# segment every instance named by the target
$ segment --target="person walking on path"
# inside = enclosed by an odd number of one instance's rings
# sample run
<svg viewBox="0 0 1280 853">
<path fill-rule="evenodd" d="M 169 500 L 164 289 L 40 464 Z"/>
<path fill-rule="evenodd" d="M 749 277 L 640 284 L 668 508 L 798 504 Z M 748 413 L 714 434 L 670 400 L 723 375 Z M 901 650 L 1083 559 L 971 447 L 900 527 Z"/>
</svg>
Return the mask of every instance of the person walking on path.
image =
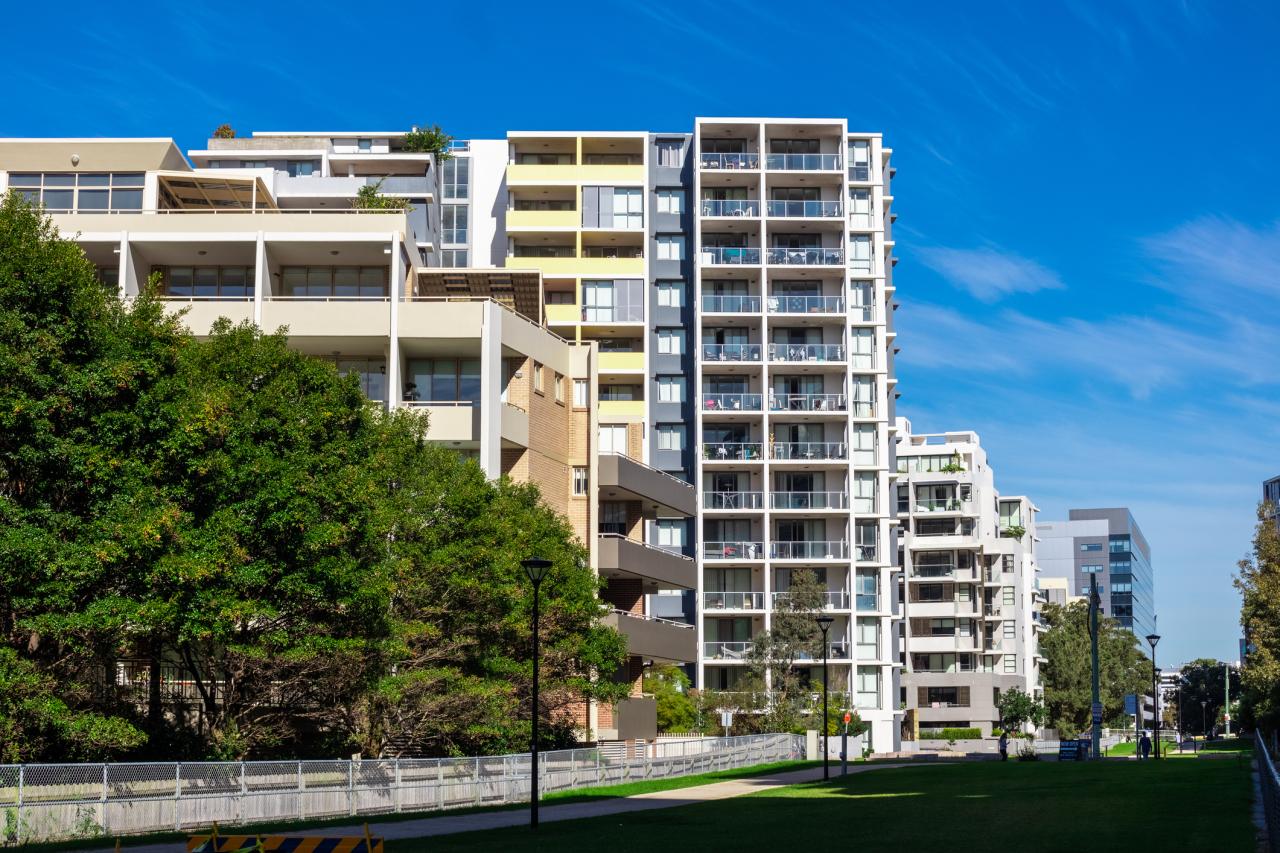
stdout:
<svg viewBox="0 0 1280 853">
<path fill-rule="evenodd" d="M 1144 732 L 1140 741 L 1139 746 L 1140 759 L 1144 760 L 1148 759 L 1150 755 L 1152 744 L 1150 739 L 1146 732 Z"/>
<path fill-rule="evenodd" d="M 1007 761 L 1008 755 L 1008 731 L 1002 731 L 999 741 L 999 750 L 1002 761 Z"/>
</svg>

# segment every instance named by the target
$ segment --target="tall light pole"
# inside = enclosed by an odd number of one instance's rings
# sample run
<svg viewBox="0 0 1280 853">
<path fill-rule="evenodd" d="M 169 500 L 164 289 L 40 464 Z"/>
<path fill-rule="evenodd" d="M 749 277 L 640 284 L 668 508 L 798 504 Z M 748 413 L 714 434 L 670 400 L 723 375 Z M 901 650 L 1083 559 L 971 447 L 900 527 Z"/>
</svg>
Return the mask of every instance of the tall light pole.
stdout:
<svg viewBox="0 0 1280 853">
<path fill-rule="evenodd" d="M 1154 758 L 1160 759 L 1159 736 L 1160 726 L 1158 696 L 1158 675 L 1156 667 L 1155 648 L 1161 636 L 1153 633 L 1146 636 L 1151 648 L 1153 703 L 1153 730 L 1155 735 L 1154 742 Z"/>
<path fill-rule="evenodd" d="M 1206 740 L 1208 739 L 1207 720 L 1207 699 L 1201 699 L 1200 703 L 1202 707 L 1202 737 Z"/>
<path fill-rule="evenodd" d="M 1230 690 L 1230 663 L 1224 663 L 1224 737 L 1230 737 L 1230 725 L 1231 721 L 1229 692 Z"/>
<path fill-rule="evenodd" d="M 834 620 L 832 616 L 825 614 L 821 614 L 816 619 L 822 634 L 823 688 L 823 705 L 822 722 L 823 744 L 823 780 L 829 780 L 829 743 L 828 720 L 828 631 Z"/>
<path fill-rule="evenodd" d="M 530 827 L 536 830 L 538 826 L 539 784 L 538 762 L 539 752 L 539 720 L 540 712 L 539 689 L 539 588 L 552 564 L 549 560 L 537 558 L 528 558 L 521 563 L 533 586 L 532 643 L 533 668 L 532 675 L 532 705 L 531 718 L 532 728 L 531 763 Z"/>
<path fill-rule="evenodd" d="M 1099 627 L 1098 622 L 1101 599 L 1099 592 L 1096 573 L 1090 575 L 1089 624 L 1091 643 L 1091 754 L 1092 760 L 1101 760 L 1101 718 L 1097 712 L 1100 707 Z"/>
</svg>

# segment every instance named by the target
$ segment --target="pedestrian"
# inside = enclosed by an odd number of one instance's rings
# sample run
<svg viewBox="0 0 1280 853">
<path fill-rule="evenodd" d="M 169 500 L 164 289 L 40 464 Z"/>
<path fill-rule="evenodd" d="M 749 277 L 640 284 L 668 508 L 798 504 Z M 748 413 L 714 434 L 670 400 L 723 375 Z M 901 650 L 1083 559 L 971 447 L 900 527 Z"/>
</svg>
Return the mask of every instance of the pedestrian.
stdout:
<svg viewBox="0 0 1280 853">
<path fill-rule="evenodd" d="M 1152 746 L 1150 738 L 1146 732 L 1143 733 L 1139 746 L 1140 758 L 1144 760 L 1149 759 Z"/>
<path fill-rule="evenodd" d="M 1002 761 L 1007 761 L 1008 755 L 1008 732 L 1006 730 L 1001 733 L 999 740 L 999 750 Z"/>
</svg>

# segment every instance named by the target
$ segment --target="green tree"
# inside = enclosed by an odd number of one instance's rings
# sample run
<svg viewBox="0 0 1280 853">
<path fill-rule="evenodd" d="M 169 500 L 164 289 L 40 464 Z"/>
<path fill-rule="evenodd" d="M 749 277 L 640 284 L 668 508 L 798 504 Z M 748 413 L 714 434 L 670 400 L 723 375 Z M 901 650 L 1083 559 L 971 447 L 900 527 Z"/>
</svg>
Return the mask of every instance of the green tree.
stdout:
<svg viewBox="0 0 1280 853">
<path fill-rule="evenodd" d="M 1237 575 L 1234 582 L 1242 597 L 1240 620 L 1248 646 L 1241 673 L 1241 721 L 1247 728 L 1261 728 L 1273 732 L 1280 724 L 1280 533 L 1275 522 L 1268 517 L 1271 508 L 1264 504 L 1258 508 L 1252 555 L 1239 562 Z"/>
<path fill-rule="evenodd" d="M 218 139 L 234 139 L 236 136 L 236 132 L 232 126 L 226 122 L 218 126 L 213 132 L 212 137 Z"/>
<path fill-rule="evenodd" d="M 1035 731 L 1044 725 L 1048 715 L 1046 707 L 1043 700 L 1014 687 L 1001 693 L 997 706 L 1001 726 L 1014 737 L 1035 738 Z M 1032 731 L 1026 731 L 1028 725 L 1032 726 Z"/>
<path fill-rule="evenodd" d="M 821 684 L 812 682 L 822 677 L 820 667 L 802 671 L 798 665 L 820 661 L 822 656 L 822 633 L 816 621 L 825 606 L 825 587 L 811 569 L 797 569 L 792 572 L 788 592 L 776 602 L 771 628 L 754 637 L 752 649 L 747 656 L 747 673 L 743 685 L 748 695 L 756 698 L 749 708 L 761 730 L 779 732 L 804 730 L 806 718 L 814 709 L 812 690 Z"/>
<path fill-rule="evenodd" d="M 452 156 L 449 152 L 449 144 L 453 141 L 453 137 L 447 134 L 437 125 L 431 125 L 414 128 L 403 137 L 402 144 L 404 151 L 431 153 L 436 156 L 437 161 L 450 160 Z"/>
<path fill-rule="evenodd" d="M 1241 671 L 1214 659 L 1202 658 L 1193 661 L 1184 666 L 1179 673 L 1182 683 L 1180 690 L 1175 689 L 1167 698 L 1165 710 L 1173 718 L 1164 720 L 1172 730 L 1180 718 L 1182 731 L 1195 734 L 1204 734 L 1221 721 L 1226 691 L 1226 678 L 1230 677 L 1231 682 L 1230 689 L 1233 700 L 1241 696 Z"/>
<path fill-rule="evenodd" d="M 1079 601 L 1066 606 L 1047 604 L 1042 613 L 1048 628 L 1040 638 L 1039 645 L 1046 662 L 1042 668 L 1042 678 L 1049 725 L 1067 737 L 1086 731 L 1091 723 L 1091 659 L 1088 608 L 1087 602 Z M 1117 726 L 1124 726 L 1124 696 L 1150 689 L 1150 663 L 1140 650 L 1135 635 L 1109 617 L 1099 617 L 1100 694 L 1104 710 L 1104 721 Z"/>
<path fill-rule="evenodd" d="M 686 733 L 698 731 L 698 706 L 691 692 L 691 683 L 687 675 L 678 666 L 666 665 L 655 669 L 643 679 L 643 692 L 654 695 L 656 701 L 658 731 L 666 733 Z"/>
<path fill-rule="evenodd" d="M 364 185 L 358 188 L 353 204 L 356 209 L 373 210 L 403 210 L 407 212 L 412 211 L 412 206 L 407 199 L 402 197 L 382 194 L 381 189 L 385 179 L 380 179 L 374 183 Z"/>
</svg>

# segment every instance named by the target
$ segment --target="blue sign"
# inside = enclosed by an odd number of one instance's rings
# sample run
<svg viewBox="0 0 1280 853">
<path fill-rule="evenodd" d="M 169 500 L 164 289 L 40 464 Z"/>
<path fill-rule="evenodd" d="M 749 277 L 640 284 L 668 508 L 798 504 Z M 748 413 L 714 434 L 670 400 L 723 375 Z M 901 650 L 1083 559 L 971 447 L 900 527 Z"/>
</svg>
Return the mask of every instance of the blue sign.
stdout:
<svg viewBox="0 0 1280 853">
<path fill-rule="evenodd" d="M 1138 712 L 1137 696 L 1133 694 L 1129 694 L 1124 697 L 1124 713 L 1127 715 L 1137 716 Z"/>
</svg>

